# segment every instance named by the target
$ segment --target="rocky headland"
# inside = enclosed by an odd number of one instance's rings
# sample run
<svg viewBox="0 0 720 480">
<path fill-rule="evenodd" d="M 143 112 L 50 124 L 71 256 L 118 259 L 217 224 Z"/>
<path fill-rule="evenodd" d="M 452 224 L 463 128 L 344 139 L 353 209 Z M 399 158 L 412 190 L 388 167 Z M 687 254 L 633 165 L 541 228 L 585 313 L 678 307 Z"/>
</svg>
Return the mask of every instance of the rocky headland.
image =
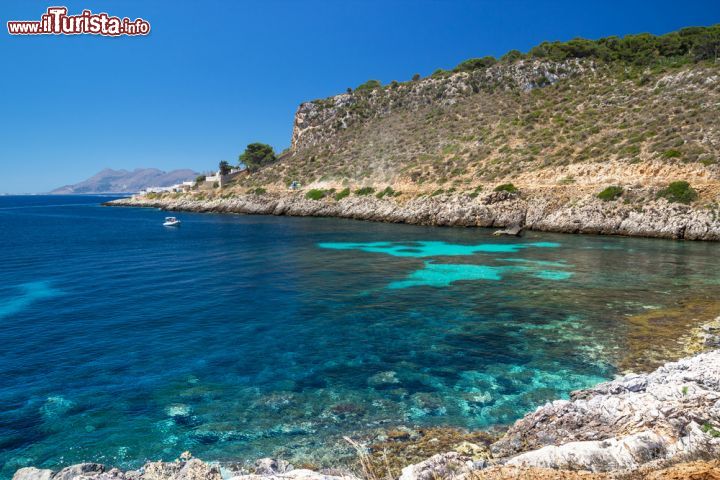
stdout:
<svg viewBox="0 0 720 480">
<path fill-rule="evenodd" d="M 718 26 L 680 30 L 663 36 L 542 44 L 525 54 L 516 51 L 498 60 L 489 57 L 466 60 L 451 70 L 439 70 L 429 76 L 383 85 L 374 79 L 336 95 L 299 104 L 294 118 L 290 147 L 276 156 L 271 146 L 253 142 L 237 160 L 248 169 L 226 182 L 199 177 L 195 186 L 180 193 L 135 197 L 110 203 L 114 205 L 143 206 L 189 211 L 336 217 L 427 225 L 498 227 L 522 226 L 528 229 L 557 232 L 610 234 L 696 240 L 720 240 L 720 228 L 720 64 L 701 50 Z M 636 42 L 648 42 L 647 49 L 656 53 L 645 59 Z"/>
<path fill-rule="evenodd" d="M 697 208 L 660 199 L 649 201 L 641 206 L 619 202 L 605 202 L 588 193 L 570 199 L 561 194 L 542 192 L 512 193 L 502 191 L 472 196 L 465 194 L 424 195 L 413 198 L 378 198 L 374 195 L 351 196 L 338 200 L 330 197 L 317 200 L 308 199 L 301 193 L 284 192 L 225 196 L 211 196 L 187 194 L 168 194 L 156 196 L 139 196 L 111 201 L 106 205 L 117 206 L 148 207 L 179 211 L 300 216 L 333 217 L 373 221 L 422 225 L 494 228 L 520 226 L 530 230 L 571 233 L 620 235 L 695 240 L 720 240 L 720 212 L 710 208 Z M 648 195 L 648 189 L 640 188 L 633 193 L 638 196 Z"/>
</svg>

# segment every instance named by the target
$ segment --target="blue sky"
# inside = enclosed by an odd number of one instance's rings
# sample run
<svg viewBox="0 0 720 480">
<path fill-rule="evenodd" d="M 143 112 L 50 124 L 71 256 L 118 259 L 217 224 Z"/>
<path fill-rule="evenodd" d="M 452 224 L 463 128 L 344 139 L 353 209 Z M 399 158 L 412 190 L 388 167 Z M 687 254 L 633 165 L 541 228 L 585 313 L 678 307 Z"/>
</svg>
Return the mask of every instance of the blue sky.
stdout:
<svg viewBox="0 0 720 480">
<path fill-rule="evenodd" d="M 490 1 L 390 0 L 138 1 L 95 1 L 41 2 L 33 0 L 4 0 L 0 6 L 0 58 L 3 64 L 0 76 L 0 192 L 40 192 L 83 179 L 104 168 L 156 167 L 161 169 L 188 168 L 203 171 L 215 168 L 219 160 L 235 161 L 247 142 L 264 141 L 281 150 L 289 145 L 294 112 L 300 102 L 339 93 L 372 77 L 384 82 L 409 79 L 415 72 L 426 75 L 438 68 L 450 68 L 467 58 L 489 55 L 498 56 L 513 48 L 525 51 L 543 40 L 566 40 L 579 36 L 590 38 L 640 32 L 663 33 L 692 25 L 707 25 L 720 22 L 719 0 L 592 1 Z M 37 20 L 49 5 L 66 5 L 72 15 L 85 8 L 122 17 L 142 17 L 150 21 L 153 31 L 148 37 L 44 36 L 9 36 L 5 26 L 6 20 Z"/>
</svg>

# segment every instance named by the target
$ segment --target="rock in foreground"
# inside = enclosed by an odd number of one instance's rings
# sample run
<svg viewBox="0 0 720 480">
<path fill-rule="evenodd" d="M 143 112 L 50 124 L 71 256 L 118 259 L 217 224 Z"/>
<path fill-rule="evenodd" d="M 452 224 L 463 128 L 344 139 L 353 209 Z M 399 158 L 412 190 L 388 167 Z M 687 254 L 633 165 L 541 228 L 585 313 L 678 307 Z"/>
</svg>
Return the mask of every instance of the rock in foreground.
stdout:
<svg viewBox="0 0 720 480">
<path fill-rule="evenodd" d="M 647 375 L 628 375 L 617 380 L 600 384 L 594 388 L 573 393 L 571 401 L 559 400 L 539 408 L 514 424 L 502 439 L 490 446 L 495 458 L 509 458 L 507 464 L 511 465 L 597 471 L 633 470 L 648 464 L 660 466 L 686 461 L 716 458 L 720 455 L 720 352 L 716 350 L 668 364 Z"/>
</svg>

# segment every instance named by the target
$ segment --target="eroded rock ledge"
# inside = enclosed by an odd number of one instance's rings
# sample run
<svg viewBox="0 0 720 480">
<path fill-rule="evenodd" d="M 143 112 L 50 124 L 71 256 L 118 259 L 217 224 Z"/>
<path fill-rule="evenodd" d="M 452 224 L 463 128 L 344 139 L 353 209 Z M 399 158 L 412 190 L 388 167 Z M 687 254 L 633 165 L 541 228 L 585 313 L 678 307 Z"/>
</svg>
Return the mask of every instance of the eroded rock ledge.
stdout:
<svg viewBox="0 0 720 480">
<path fill-rule="evenodd" d="M 508 227 L 518 225 L 531 230 L 555 232 L 618 235 L 693 240 L 720 240 L 720 215 L 713 210 L 669 203 L 664 200 L 653 201 L 641 206 L 626 204 L 622 202 L 603 202 L 591 196 L 570 202 L 561 201 L 551 194 L 540 194 L 529 197 L 497 192 L 473 199 L 467 195 L 441 195 L 434 197 L 420 197 L 404 201 L 392 199 L 378 199 L 373 196 L 350 197 L 337 201 L 327 199 L 318 201 L 306 199 L 300 193 L 229 196 L 201 199 L 188 195 L 176 197 L 151 198 L 140 196 L 112 201 L 106 204 L 114 206 L 150 207 L 180 211 L 275 215 L 333 217 L 383 222 L 443 226 Z"/>
<path fill-rule="evenodd" d="M 570 400 L 558 400 L 540 407 L 515 423 L 500 440 L 491 445 L 489 453 L 480 455 L 473 448 L 460 448 L 455 451 L 436 455 L 422 462 L 404 468 L 399 480 L 433 480 L 439 478 L 516 478 L 521 473 L 526 478 L 646 478 L 627 476 L 645 472 L 681 471 L 685 468 L 695 471 L 706 471 L 720 478 L 717 460 L 720 456 L 720 349 L 663 365 L 651 374 L 631 374 L 572 394 Z M 285 462 L 268 459 L 258 460 L 252 471 L 230 471 L 186 456 L 174 462 L 149 462 L 140 470 L 124 472 L 91 463 L 75 465 L 56 472 L 29 467 L 18 470 L 12 480 L 218 480 L 232 478 L 239 480 L 287 479 L 308 480 L 334 480 L 373 476 L 356 472 L 330 470 L 319 472 L 295 468 Z M 577 472 L 561 477 L 553 477 L 550 473 L 559 470 Z M 653 478 L 682 478 L 670 474 Z M 686 467 L 676 467 L 687 462 L 696 462 Z"/>
</svg>

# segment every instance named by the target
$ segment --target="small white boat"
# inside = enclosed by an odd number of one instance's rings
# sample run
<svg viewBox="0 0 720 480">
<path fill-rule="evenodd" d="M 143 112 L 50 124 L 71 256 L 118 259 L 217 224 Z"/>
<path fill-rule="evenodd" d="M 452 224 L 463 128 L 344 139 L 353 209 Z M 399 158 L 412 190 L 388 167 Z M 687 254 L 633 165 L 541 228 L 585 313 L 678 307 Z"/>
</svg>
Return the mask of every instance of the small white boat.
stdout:
<svg viewBox="0 0 720 480">
<path fill-rule="evenodd" d="M 182 223 L 175 217 L 166 217 L 163 226 L 171 227 L 174 226 L 178 226 Z"/>
</svg>

